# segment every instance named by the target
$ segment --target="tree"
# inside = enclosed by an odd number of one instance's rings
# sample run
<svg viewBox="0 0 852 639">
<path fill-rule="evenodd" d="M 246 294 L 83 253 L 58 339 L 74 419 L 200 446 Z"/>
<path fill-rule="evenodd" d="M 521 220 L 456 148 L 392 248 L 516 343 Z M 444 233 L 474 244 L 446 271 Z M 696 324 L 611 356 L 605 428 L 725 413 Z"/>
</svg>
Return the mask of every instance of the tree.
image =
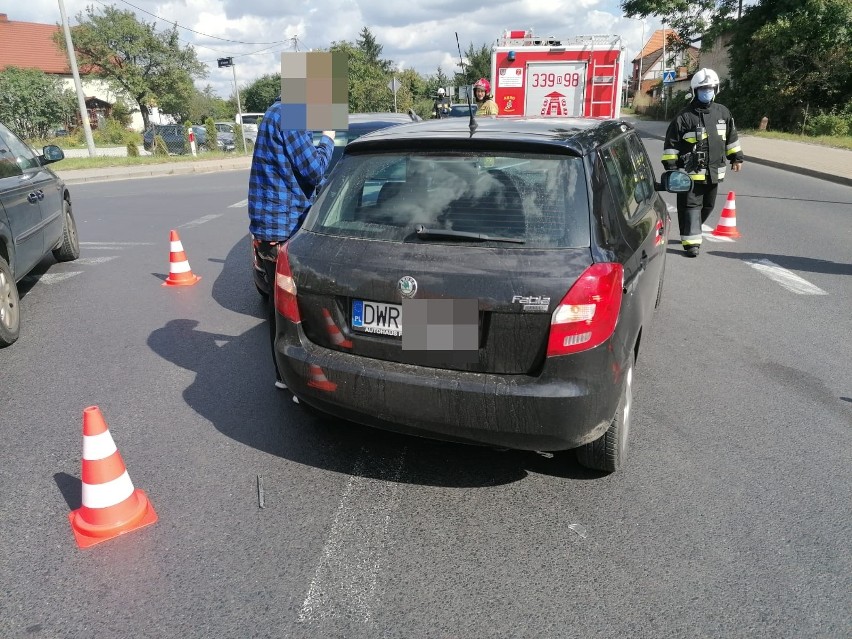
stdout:
<svg viewBox="0 0 852 639">
<path fill-rule="evenodd" d="M 702 38 L 704 45 L 709 46 L 716 35 L 731 26 L 733 18 L 741 0 L 622 0 L 621 7 L 627 17 L 634 18 L 645 18 L 649 16 L 655 16 L 663 20 L 665 27 L 673 30 L 676 35 L 670 38 L 666 45 L 674 54 L 682 51 L 692 43 Z"/>
<path fill-rule="evenodd" d="M 384 47 L 376 41 L 375 37 L 367 26 L 364 26 L 359 34 L 359 38 L 355 43 L 358 49 L 363 53 L 365 61 L 369 64 L 378 66 L 383 72 L 388 73 L 392 71 L 393 67 L 393 62 L 388 60 L 384 60 L 380 57 Z"/>
<path fill-rule="evenodd" d="M 721 96 L 734 111 L 739 121 L 755 127 L 764 115 L 777 128 L 791 130 L 800 126 L 806 112 L 841 110 L 852 106 L 852 3 L 848 0 L 761 0 L 759 4 L 746 10 L 743 18 L 734 29 L 731 47 L 731 74 L 736 89 Z"/>
<path fill-rule="evenodd" d="M 189 119 L 194 122 L 199 122 L 206 121 L 206 118 L 211 117 L 215 121 L 225 120 L 232 121 L 236 109 L 231 108 L 229 103 L 225 100 L 216 95 L 212 87 L 208 84 L 202 91 L 195 90 L 190 103 Z"/>
<path fill-rule="evenodd" d="M 381 111 L 391 111 L 393 106 L 393 95 L 388 86 L 391 79 L 391 74 L 383 69 L 382 65 L 368 58 L 367 54 L 354 44 L 347 41 L 332 42 L 330 50 L 346 53 L 348 57 L 349 75 L 348 81 L 349 103 L 349 113 Z"/>
<path fill-rule="evenodd" d="M 194 89 L 193 80 L 206 77 L 206 65 L 199 61 L 192 46 L 181 47 L 176 26 L 162 33 L 157 32 L 155 23 L 149 24 L 138 20 L 132 11 L 123 11 L 111 6 L 105 7 L 99 14 L 92 5 L 77 16 L 79 24 L 72 29 L 72 36 L 80 67 L 89 70 L 94 76 L 105 80 L 114 92 L 127 95 L 138 105 L 145 127 L 149 126 L 151 105 L 158 104 L 163 112 L 176 116 L 181 122 L 189 111 Z M 65 51 L 65 39 L 58 31 L 54 41 Z"/>
<path fill-rule="evenodd" d="M 264 113 L 281 93 L 281 77 L 280 73 L 266 74 L 256 80 L 241 92 L 242 106 L 246 112 L 259 112 Z"/>
<path fill-rule="evenodd" d="M 75 93 L 63 88 L 61 81 L 38 70 L 9 67 L 0 73 L 0 120 L 16 133 L 26 139 L 43 139 L 49 137 L 50 130 L 59 125 L 64 126 L 77 109 Z"/>
<path fill-rule="evenodd" d="M 457 86 L 474 84 L 480 78 L 489 78 L 491 73 L 491 47 L 486 43 L 477 48 L 471 43 L 463 56 L 466 61 L 462 73 L 455 73 L 455 82 Z"/>
</svg>

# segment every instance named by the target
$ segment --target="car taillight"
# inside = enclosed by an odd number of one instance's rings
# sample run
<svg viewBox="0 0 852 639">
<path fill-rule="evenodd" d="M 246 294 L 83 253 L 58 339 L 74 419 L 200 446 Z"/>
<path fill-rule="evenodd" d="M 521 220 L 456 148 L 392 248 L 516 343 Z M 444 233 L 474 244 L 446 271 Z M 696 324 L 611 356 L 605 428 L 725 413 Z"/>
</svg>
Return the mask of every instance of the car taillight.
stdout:
<svg viewBox="0 0 852 639">
<path fill-rule="evenodd" d="M 613 333 L 618 319 L 622 298 L 623 276 L 623 266 L 617 263 L 596 263 L 589 267 L 574 284 L 564 297 L 552 315 L 551 325 L 547 352 L 547 357 L 563 355 L 579 352 L 593 348 L 605 342 Z"/>
<path fill-rule="evenodd" d="M 276 271 L 274 293 L 274 301 L 277 311 L 285 318 L 295 323 L 300 323 L 300 317 L 297 300 L 297 290 L 290 266 L 287 250 L 287 244 L 283 244 L 279 249 L 276 264 Z"/>
</svg>

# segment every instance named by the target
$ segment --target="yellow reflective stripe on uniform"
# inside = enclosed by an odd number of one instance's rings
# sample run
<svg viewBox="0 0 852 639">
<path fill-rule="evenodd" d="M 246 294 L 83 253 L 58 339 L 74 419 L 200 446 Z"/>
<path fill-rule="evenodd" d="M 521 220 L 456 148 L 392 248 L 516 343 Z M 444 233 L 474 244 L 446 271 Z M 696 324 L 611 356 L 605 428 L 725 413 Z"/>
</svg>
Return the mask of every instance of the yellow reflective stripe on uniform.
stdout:
<svg viewBox="0 0 852 639">
<path fill-rule="evenodd" d="M 681 241 L 684 246 L 696 245 L 700 245 L 702 242 L 702 235 L 697 235 L 695 236 L 681 236 Z"/>
<path fill-rule="evenodd" d="M 686 134 L 683 136 L 683 140 L 689 143 L 694 144 L 697 142 L 697 138 L 694 132 L 690 134 Z"/>
<path fill-rule="evenodd" d="M 667 161 L 668 160 L 677 160 L 679 156 L 680 155 L 676 152 L 672 153 L 666 153 L 665 151 L 661 158 L 663 162 Z"/>
<path fill-rule="evenodd" d="M 734 142 L 726 146 L 726 154 L 729 155 L 736 153 L 741 151 L 741 148 L 738 142 Z"/>
<path fill-rule="evenodd" d="M 690 178 L 694 181 L 706 181 L 706 175 L 703 173 L 699 173 L 697 174 L 690 174 Z"/>
<path fill-rule="evenodd" d="M 723 165 L 720 167 L 718 167 L 717 172 L 717 178 L 720 180 L 724 179 L 724 178 L 726 174 L 726 167 L 727 166 Z"/>
</svg>

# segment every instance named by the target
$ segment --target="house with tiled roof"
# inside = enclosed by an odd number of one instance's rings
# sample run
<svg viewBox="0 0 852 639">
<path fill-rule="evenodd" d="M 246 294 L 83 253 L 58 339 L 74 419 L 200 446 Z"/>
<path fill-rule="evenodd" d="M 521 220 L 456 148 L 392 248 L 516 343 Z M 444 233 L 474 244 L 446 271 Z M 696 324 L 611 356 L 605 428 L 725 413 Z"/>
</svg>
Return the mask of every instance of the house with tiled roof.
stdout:
<svg viewBox="0 0 852 639">
<path fill-rule="evenodd" d="M 676 80 L 672 87 L 673 93 L 684 89 L 684 85 L 688 90 L 688 71 L 697 65 L 699 58 L 699 49 L 690 45 L 685 50 L 677 52 L 674 60 L 667 44 L 671 38 L 676 38 L 676 32 L 671 29 L 660 29 L 653 32 L 643 48 L 632 61 L 633 69 L 631 87 L 634 91 L 634 107 L 647 106 L 659 100 L 660 96 L 660 88 L 663 72 L 666 68 L 673 68 L 676 72 Z M 663 58 L 664 47 L 665 55 L 666 64 Z"/>
<path fill-rule="evenodd" d="M 9 20 L 7 13 L 0 13 L 0 71 L 10 67 L 39 70 L 49 75 L 59 78 L 67 88 L 76 91 L 67 53 L 54 42 L 54 35 L 63 31 L 58 24 L 44 24 Z M 112 107 L 119 98 L 104 81 L 94 77 L 84 68 L 78 68 L 91 126 L 96 129 L 104 117 L 109 117 Z M 143 124 L 142 117 L 138 112 L 134 112 L 131 127 L 137 130 L 142 130 Z M 125 99 L 125 104 L 132 109 L 136 105 Z"/>
</svg>

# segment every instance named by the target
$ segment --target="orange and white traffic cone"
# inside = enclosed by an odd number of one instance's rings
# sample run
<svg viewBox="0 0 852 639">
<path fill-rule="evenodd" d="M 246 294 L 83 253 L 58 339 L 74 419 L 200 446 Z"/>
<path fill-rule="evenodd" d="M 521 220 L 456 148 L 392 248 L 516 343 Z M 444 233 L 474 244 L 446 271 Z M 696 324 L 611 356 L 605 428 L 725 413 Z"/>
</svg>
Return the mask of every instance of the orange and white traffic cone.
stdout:
<svg viewBox="0 0 852 639">
<path fill-rule="evenodd" d="M 352 348 L 352 341 L 345 339 L 342 333 L 332 318 L 330 312 L 324 308 L 322 310 L 325 320 L 327 330 L 333 343 L 337 346 L 344 348 Z"/>
<path fill-rule="evenodd" d="M 90 406 L 83 411 L 82 506 L 68 514 L 72 530 L 79 547 L 85 548 L 156 522 L 158 517 L 143 491 L 134 487 L 98 407 Z"/>
<path fill-rule="evenodd" d="M 741 236 L 736 227 L 736 214 L 735 193 L 731 191 L 727 195 L 727 200 L 721 214 L 719 222 L 716 228 L 712 233 L 713 235 L 723 237 L 737 238 Z"/>
<path fill-rule="evenodd" d="M 326 378 L 321 368 L 317 365 L 311 364 L 309 367 L 309 375 L 308 386 L 321 390 L 331 392 L 336 391 L 337 385 Z"/>
<path fill-rule="evenodd" d="M 163 286 L 188 286 L 196 283 L 202 278 L 193 274 L 187 259 L 177 231 L 171 229 L 170 236 L 170 271 L 167 279 L 163 282 Z"/>
</svg>

